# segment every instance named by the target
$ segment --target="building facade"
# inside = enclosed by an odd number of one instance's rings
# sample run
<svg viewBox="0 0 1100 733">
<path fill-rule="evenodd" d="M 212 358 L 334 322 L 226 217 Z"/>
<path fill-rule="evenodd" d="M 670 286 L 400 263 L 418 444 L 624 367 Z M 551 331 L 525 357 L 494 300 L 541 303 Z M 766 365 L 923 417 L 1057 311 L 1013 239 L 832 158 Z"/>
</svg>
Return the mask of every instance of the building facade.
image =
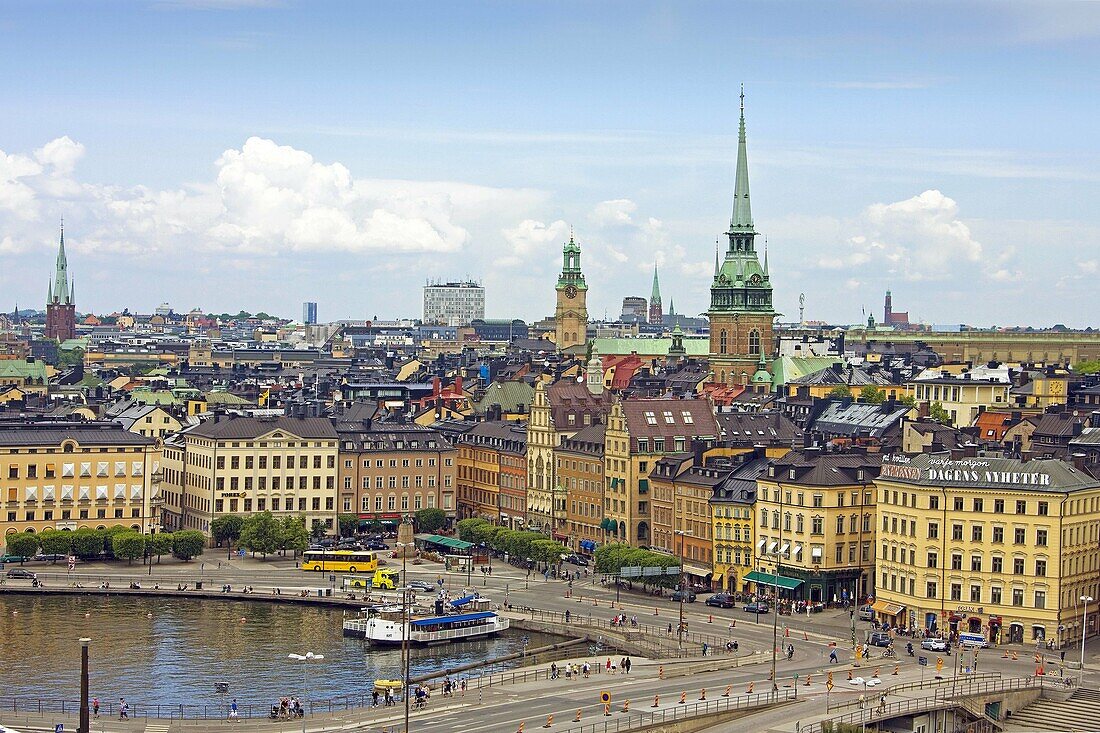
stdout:
<svg viewBox="0 0 1100 733">
<path fill-rule="evenodd" d="M 879 551 L 876 611 L 897 623 L 944 634 L 981 633 L 992 642 L 1079 644 L 1082 635 L 1080 596 L 1100 597 L 1100 544 L 1100 481 L 1061 460 L 1021 460 L 973 456 L 957 452 L 908 456 L 899 453 L 885 458 L 876 485 L 879 520 L 878 535 Z M 1088 634 L 1096 634 L 1095 616 L 1089 620 Z"/>
<path fill-rule="evenodd" d="M 720 263 L 716 246 L 714 276 L 711 287 L 709 361 L 714 381 L 747 386 L 759 369 L 766 368 L 774 349 L 773 326 L 775 315 L 766 251 L 762 266 L 755 248 L 755 232 L 751 212 L 748 175 L 743 90 L 742 92 L 733 213 L 725 236 L 728 240 L 726 253 Z"/>
<path fill-rule="evenodd" d="M 519 528 L 525 521 L 525 506 L 517 502 L 517 496 L 527 484 L 527 426 L 511 421 L 490 421 L 481 423 L 457 439 L 457 497 L 459 518 L 479 517 L 510 528 Z"/>
<path fill-rule="evenodd" d="M 336 427 L 339 438 L 338 513 L 356 514 L 361 523 L 378 523 L 385 527 L 395 527 L 403 517 L 425 508 L 441 508 L 452 521 L 456 514 L 456 450 L 436 431 L 409 423 L 358 422 L 338 421 Z"/>
<path fill-rule="evenodd" d="M 484 288 L 478 283 L 471 281 L 464 282 L 430 283 L 423 287 L 423 323 L 428 324 L 440 324 L 450 326 L 465 326 L 476 319 L 485 319 L 485 298 Z"/>
<path fill-rule="evenodd" d="M 0 423 L 0 474 L 3 478 L 4 508 L 0 530 L 2 537 L 17 532 L 40 532 L 46 529 L 73 530 L 84 528 L 108 528 L 121 525 L 145 534 L 159 529 L 154 496 L 161 458 L 159 441 L 128 431 L 115 423 L 48 421 L 34 422 L 12 421 Z"/>
<path fill-rule="evenodd" d="M 803 581 L 793 593 L 793 598 L 814 602 L 841 602 L 855 598 L 858 603 L 874 593 L 875 501 L 874 480 L 878 473 L 879 456 L 858 451 L 828 453 L 813 449 L 794 450 L 773 462 L 757 482 L 755 551 L 757 569 Z"/>
<path fill-rule="evenodd" d="M 303 302 L 303 310 L 302 323 L 305 325 L 313 325 L 317 324 L 317 302 Z"/>
<path fill-rule="evenodd" d="M 64 243 L 64 230 L 62 224 L 54 277 L 49 285 L 46 307 L 46 317 L 45 338 L 63 342 L 76 336 L 75 298 L 75 284 L 69 278 L 67 270 L 67 260 Z"/>
<path fill-rule="evenodd" d="M 226 515 L 244 516 L 269 511 L 277 516 L 302 516 L 308 530 L 316 519 L 330 530 L 335 526 L 338 436 L 331 420 L 326 418 L 254 417 L 216 417 L 173 436 L 164 445 L 164 485 L 166 521 L 172 529 L 195 529 L 208 534 L 212 519 Z"/>
<path fill-rule="evenodd" d="M 587 287 L 581 267 L 581 250 L 571 234 L 569 241 L 563 247 L 563 267 L 555 288 L 556 294 L 556 304 L 554 317 L 555 329 L 555 344 L 560 351 L 585 344 L 588 318 L 586 303 Z"/>
<path fill-rule="evenodd" d="M 597 423 L 587 427 L 564 439 L 554 453 L 556 476 L 565 493 L 565 515 L 559 529 L 569 547 L 576 552 L 590 553 L 605 541 L 603 505 L 604 501 L 604 457 L 605 425 Z"/>
</svg>

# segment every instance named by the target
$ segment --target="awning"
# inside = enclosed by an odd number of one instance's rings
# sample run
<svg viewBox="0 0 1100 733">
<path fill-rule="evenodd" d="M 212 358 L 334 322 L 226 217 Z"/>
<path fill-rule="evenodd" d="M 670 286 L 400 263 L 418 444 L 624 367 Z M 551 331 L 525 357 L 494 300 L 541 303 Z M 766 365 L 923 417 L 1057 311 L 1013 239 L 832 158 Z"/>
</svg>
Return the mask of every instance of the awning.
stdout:
<svg viewBox="0 0 1100 733">
<path fill-rule="evenodd" d="M 723 580 L 723 575 L 724 574 L 720 573 L 711 578 L 714 583 L 719 583 Z"/>
<path fill-rule="evenodd" d="M 579 542 L 579 547 L 584 550 L 592 551 L 596 549 L 596 543 L 591 540 L 584 539 Z"/>
<path fill-rule="evenodd" d="M 683 572 L 686 574 L 701 577 L 705 577 L 711 575 L 712 572 L 710 568 L 695 565 L 687 563 L 683 563 Z"/>
<path fill-rule="evenodd" d="M 896 616 L 904 611 L 905 607 L 901 604 L 893 603 L 883 600 L 876 600 L 872 605 L 872 610 L 877 613 L 881 613 L 890 616 Z"/>
<path fill-rule="evenodd" d="M 457 550 L 467 550 L 475 545 L 473 543 L 467 542 L 454 538 L 431 534 L 417 534 L 415 539 Z"/>
<path fill-rule="evenodd" d="M 792 590 L 800 586 L 803 581 L 799 579 L 782 576 L 756 571 L 750 571 L 744 578 L 745 581 L 752 582 L 773 587 L 777 586 L 783 589 Z"/>
</svg>

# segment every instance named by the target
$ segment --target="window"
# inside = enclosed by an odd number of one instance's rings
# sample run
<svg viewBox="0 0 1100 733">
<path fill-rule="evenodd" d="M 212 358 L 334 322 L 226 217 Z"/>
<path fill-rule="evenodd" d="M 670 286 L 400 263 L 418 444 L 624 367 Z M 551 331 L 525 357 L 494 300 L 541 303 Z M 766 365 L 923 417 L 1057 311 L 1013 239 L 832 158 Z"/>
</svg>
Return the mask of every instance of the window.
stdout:
<svg viewBox="0 0 1100 733">
<path fill-rule="evenodd" d="M 844 534 L 845 519 L 843 516 L 838 516 L 836 519 L 836 534 Z M 837 562 L 840 562 L 839 558 Z"/>
<path fill-rule="evenodd" d="M 962 541 L 963 537 L 963 528 L 961 524 L 952 524 L 952 540 L 958 541 Z"/>
<path fill-rule="evenodd" d="M 995 543 L 1003 543 L 1004 537 L 1004 528 L 996 526 L 992 530 L 992 541 Z"/>
<path fill-rule="evenodd" d="M 938 539 L 938 522 L 929 522 L 928 529 L 928 539 Z"/>
<path fill-rule="evenodd" d="M 978 512 L 984 511 L 983 510 L 984 503 L 983 500 L 983 499 L 977 498 L 973 499 L 973 511 Z"/>
<path fill-rule="evenodd" d="M 1014 558 L 1013 563 L 1013 574 L 1018 575 L 1022 575 L 1024 572 L 1024 558 Z"/>
<path fill-rule="evenodd" d="M 1026 501 L 1020 500 L 1016 500 L 1016 514 L 1021 515 L 1026 513 Z"/>
<path fill-rule="evenodd" d="M 995 586 L 990 588 L 990 593 L 991 603 L 1000 605 L 1002 601 L 1002 588 Z"/>
<path fill-rule="evenodd" d="M 961 584 L 956 583 L 952 583 L 950 587 L 950 599 L 954 601 L 960 601 L 962 597 L 962 593 Z"/>
<path fill-rule="evenodd" d="M 1044 501 L 1040 501 L 1038 504 L 1038 514 L 1044 516 L 1048 515 L 1048 502 Z"/>
<path fill-rule="evenodd" d="M 812 526 L 811 533 L 815 535 L 819 535 L 823 533 L 823 517 L 812 517 Z"/>
<path fill-rule="evenodd" d="M 719 346 L 719 353 L 723 354 L 727 353 L 727 349 L 728 339 L 727 331 L 723 329 L 720 331 Z"/>
<path fill-rule="evenodd" d="M 954 511 L 960 512 L 963 511 L 964 502 L 962 497 L 954 497 L 953 503 Z"/>
<path fill-rule="evenodd" d="M 813 502 L 812 506 L 816 508 L 823 507 L 823 495 L 815 494 L 813 497 Z"/>
<path fill-rule="evenodd" d="M 673 413 L 670 411 L 665 411 L 662 413 L 666 424 L 675 424 Z"/>
<path fill-rule="evenodd" d="M 973 603 L 981 603 L 981 585 L 970 585 L 970 601 Z"/>
<path fill-rule="evenodd" d="M 1037 609 L 1045 609 L 1046 592 L 1037 589 L 1034 593 L 1034 607 Z"/>
<path fill-rule="evenodd" d="M 1012 606 L 1023 606 L 1024 592 L 1023 588 L 1014 588 L 1012 591 Z"/>
<path fill-rule="evenodd" d="M 993 573 L 999 573 L 1003 572 L 1003 558 L 998 556 L 994 556 L 991 561 Z"/>
<path fill-rule="evenodd" d="M 1036 532 L 1036 546 L 1047 546 L 1047 530 L 1043 529 L 1037 529 Z"/>
<path fill-rule="evenodd" d="M 952 554 L 951 559 L 951 570 L 962 570 L 962 554 Z"/>
<path fill-rule="evenodd" d="M 933 551 L 929 551 L 927 555 L 927 568 L 934 568 L 938 567 L 938 554 Z"/>
<path fill-rule="evenodd" d="M 983 535 L 983 527 L 980 525 L 976 525 L 972 527 L 972 541 L 977 542 L 982 541 Z"/>
<path fill-rule="evenodd" d="M 683 422 L 686 424 L 693 424 L 693 417 L 691 413 L 687 411 L 683 411 L 681 414 Z"/>
<path fill-rule="evenodd" d="M 994 502 L 994 513 L 1000 514 L 1004 513 L 1005 504 L 1003 499 L 995 499 Z"/>
<path fill-rule="evenodd" d="M 1026 530 L 1023 528 L 1014 528 L 1014 544 L 1024 544 L 1026 539 Z"/>
<path fill-rule="evenodd" d="M 937 583 L 934 581 L 928 581 L 926 585 L 926 598 L 933 599 L 937 598 Z"/>
<path fill-rule="evenodd" d="M 1045 560 L 1040 559 L 1035 561 L 1035 575 L 1041 577 L 1046 575 L 1046 566 L 1047 564 Z"/>
<path fill-rule="evenodd" d="M 656 425 L 657 421 L 655 413 L 651 411 L 644 412 L 644 417 L 647 424 L 652 425 Z"/>
<path fill-rule="evenodd" d="M 982 560 L 981 556 L 977 555 L 973 555 L 971 558 L 971 572 L 982 572 Z"/>
<path fill-rule="evenodd" d="M 929 509 L 935 510 L 939 510 L 939 496 L 929 496 Z"/>
<path fill-rule="evenodd" d="M 760 333 L 756 329 L 749 332 L 749 354 L 754 355 L 758 355 L 761 349 L 760 338 Z"/>
</svg>

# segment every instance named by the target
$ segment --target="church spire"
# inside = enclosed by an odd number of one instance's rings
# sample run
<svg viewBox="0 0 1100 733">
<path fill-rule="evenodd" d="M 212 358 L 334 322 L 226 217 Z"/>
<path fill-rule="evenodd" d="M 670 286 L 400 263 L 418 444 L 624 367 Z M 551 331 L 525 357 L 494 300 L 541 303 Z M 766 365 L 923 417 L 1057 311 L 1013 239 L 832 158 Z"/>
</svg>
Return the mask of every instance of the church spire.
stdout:
<svg viewBox="0 0 1100 733">
<path fill-rule="evenodd" d="M 661 298 L 658 277 L 658 268 L 656 262 L 654 265 L 652 286 L 650 299 L 650 303 L 661 304 Z"/>
<path fill-rule="evenodd" d="M 767 237 L 765 237 L 765 249 L 763 267 L 763 275 L 764 279 L 769 279 L 768 249 Z"/>
<path fill-rule="evenodd" d="M 61 219 L 59 247 L 56 263 L 55 274 L 50 293 L 50 302 L 58 302 L 65 305 L 72 304 L 72 293 L 68 279 L 67 270 L 67 261 L 64 242 L 64 225 Z"/>
<path fill-rule="evenodd" d="M 742 83 L 740 98 L 740 115 L 733 212 L 730 225 L 730 232 L 750 233 L 753 229 L 750 201 L 747 156 L 746 131 L 744 109 L 744 86 Z"/>
</svg>

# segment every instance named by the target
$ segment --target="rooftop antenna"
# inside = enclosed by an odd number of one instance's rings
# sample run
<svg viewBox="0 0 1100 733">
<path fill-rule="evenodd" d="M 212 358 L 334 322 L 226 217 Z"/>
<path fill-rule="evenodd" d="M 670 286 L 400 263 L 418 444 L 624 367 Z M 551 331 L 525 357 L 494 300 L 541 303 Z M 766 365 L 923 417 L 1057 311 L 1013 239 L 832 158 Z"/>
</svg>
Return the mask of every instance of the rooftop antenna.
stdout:
<svg viewBox="0 0 1100 733">
<path fill-rule="evenodd" d="M 800 326 L 805 324 L 804 314 L 805 306 L 805 292 L 799 294 Z"/>
</svg>

